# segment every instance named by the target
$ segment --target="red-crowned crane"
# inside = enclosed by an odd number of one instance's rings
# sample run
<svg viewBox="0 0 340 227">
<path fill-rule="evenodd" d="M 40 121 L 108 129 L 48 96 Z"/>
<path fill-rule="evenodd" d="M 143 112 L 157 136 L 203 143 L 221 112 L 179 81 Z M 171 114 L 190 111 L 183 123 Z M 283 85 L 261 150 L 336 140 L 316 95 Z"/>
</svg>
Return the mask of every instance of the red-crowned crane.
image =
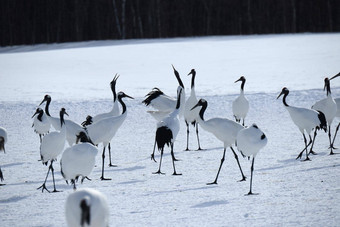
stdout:
<svg viewBox="0 0 340 227">
<path fill-rule="evenodd" d="M 108 117 L 114 116 L 118 116 L 120 114 L 119 109 L 119 104 L 117 99 L 116 88 L 116 84 L 117 80 L 119 77 L 120 76 L 116 74 L 112 81 L 111 81 L 110 85 L 113 96 L 113 106 L 110 112 L 109 112 L 98 114 L 93 117 L 89 115 L 86 120 L 82 124 L 82 126 L 87 126 L 93 123 Z M 108 146 L 109 154 L 109 165 L 110 167 L 114 167 L 116 166 L 112 164 L 111 157 L 111 146 L 109 142 Z"/>
<path fill-rule="evenodd" d="M 240 123 L 242 118 L 242 125 L 244 126 L 245 117 L 246 117 L 249 110 L 249 102 L 245 96 L 244 93 L 244 87 L 246 80 L 244 76 L 242 76 L 237 80 L 236 79 L 235 83 L 241 81 L 240 95 L 233 101 L 232 106 L 233 115 L 234 115 L 236 122 Z"/>
<path fill-rule="evenodd" d="M 119 92 L 118 95 L 118 100 L 120 103 L 122 107 L 122 112 L 120 115 L 116 116 L 112 116 L 98 121 L 86 127 L 86 130 L 88 134 L 91 141 L 96 145 L 100 144 L 98 143 L 103 143 L 102 162 L 102 175 L 100 179 L 103 180 L 112 180 L 108 178 L 104 178 L 104 167 L 105 153 L 105 149 L 112 139 L 125 120 L 127 115 L 127 109 L 125 104 L 122 99 L 126 97 L 129 98 L 134 99 L 123 92 Z"/>
<path fill-rule="evenodd" d="M 277 99 L 283 94 L 283 103 L 285 107 L 289 113 L 291 118 L 293 122 L 299 129 L 302 134 L 304 139 L 305 147 L 296 159 L 301 158 L 303 151 L 306 150 L 306 160 L 310 160 L 308 156 L 309 152 L 308 151 L 308 146 L 312 144 L 310 151 L 311 153 L 314 144 L 315 138 L 317 134 L 317 130 L 322 129 L 327 131 L 327 124 L 325 116 L 322 112 L 310 109 L 298 107 L 291 106 L 287 104 L 286 99 L 289 93 L 289 91 L 285 86 L 281 92 L 278 96 Z M 308 135 L 310 140 L 307 145 L 307 138 L 306 140 L 305 131 Z M 312 139 L 310 134 L 314 129 L 314 138 Z"/>
<path fill-rule="evenodd" d="M 263 131 L 258 128 L 256 124 L 254 124 L 249 127 L 243 129 L 238 133 L 236 141 L 238 150 L 240 151 L 243 156 L 248 157 L 252 156 L 251 173 L 250 185 L 250 189 L 247 195 L 251 195 L 255 193 L 252 192 L 253 170 L 254 172 L 254 161 L 256 156 L 260 149 L 262 149 L 267 143 L 267 138 L 263 132 Z"/>
<path fill-rule="evenodd" d="M 215 180 L 211 183 L 207 184 L 217 184 L 217 180 L 225 158 L 226 148 L 229 147 L 232 151 L 239 167 L 242 177 L 241 181 L 247 180 L 244 175 L 237 155 L 232 147 L 235 143 L 238 132 L 244 128 L 242 125 L 234 121 L 224 118 L 212 118 L 208 120 L 204 120 L 204 114 L 207 108 L 208 102 L 204 99 L 200 99 L 196 105 L 191 109 L 194 109 L 200 106 L 201 108 L 199 114 L 198 122 L 203 129 L 213 134 L 216 138 L 224 143 L 223 157 L 222 157 L 218 171 Z"/>
<path fill-rule="evenodd" d="M 181 104 L 181 97 L 183 90 L 182 86 L 178 86 L 177 95 L 177 101 L 175 110 L 174 110 L 166 117 L 161 121 L 157 123 L 157 127 L 155 139 L 158 149 L 161 153 L 159 167 L 158 171 L 153 174 L 162 174 L 161 169 L 162 160 L 164 148 L 165 145 L 170 146 L 171 150 L 172 161 L 174 170 L 173 175 L 182 175 L 178 173 L 177 174 L 175 167 L 174 147 L 174 143 L 175 141 L 180 128 L 180 125 L 178 117 L 179 111 Z"/>
<path fill-rule="evenodd" d="M 65 206 L 65 211 L 67 226 L 72 227 L 109 227 L 109 208 L 108 204 L 107 199 L 103 194 L 96 190 L 88 188 L 83 188 L 85 189 L 80 189 L 68 195 Z"/>
<path fill-rule="evenodd" d="M 64 118 L 64 114 L 68 115 L 65 109 L 61 107 L 60 114 L 60 123 L 61 127 L 60 131 L 55 131 L 50 133 L 43 137 L 40 148 L 40 152 L 41 158 L 43 164 L 47 165 L 48 161 L 50 161 L 50 163 L 46 177 L 44 182 L 38 189 L 42 188 L 42 192 L 45 190 L 49 192 L 50 192 L 46 187 L 46 181 L 48 177 L 50 171 L 51 169 L 52 175 L 54 188 L 53 192 L 58 192 L 56 189 L 55 183 L 54 172 L 53 163 L 56 159 L 62 152 L 64 149 L 66 137 L 66 128 Z"/>
<path fill-rule="evenodd" d="M 337 110 L 337 106 L 331 94 L 330 81 L 331 80 L 339 76 L 340 76 L 340 72 L 338 74 L 329 79 L 327 76 L 324 80 L 324 90 L 326 90 L 327 97 L 321 100 L 316 102 L 312 107 L 312 109 L 313 109 L 323 112 L 326 118 L 328 125 L 328 134 L 330 146 L 330 155 L 334 154 L 333 149 L 334 149 L 331 136 L 331 125 L 336 115 Z"/>
<path fill-rule="evenodd" d="M 73 185 L 74 190 L 76 190 L 76 182 L 80 176 L 81 178 L 82 176 L 81 183 L 85 180 L 84 179 L 88 177 L 92 171 L 95 165 L 95 159 L 98 152 L 97 147 L 92 144 L 86 133 L 82 132 L 77 136 L 77 144 L 73 145 L 70 147 L 66 148 L 62 155 L 60 162 L 62 175 L 66 181 L 70 180 Z M 78 143 L 79 140 L 82 143 Z"/>
<path fill-rule="evenodd" d="M 187 128 L 187 144 L 186 148 L 187 152 L 189 149 L 189 127 L 191 123 L 195 128 L 196 126 L 196 133 L 198 145 L 198 150 L 202 150 L 200 146 L 200 143 L 198 131 L 198 123 L 197 119 L 198 117 L 199 109 L 190 110 L 197 104 L 198 101 L 196 96 L 195 87 L 195 81 L 196 73 L 195 69 L 192 69 L 188 75 L 192 75 L 191 84 L 191 92 L 189 97 L 185 103 L 184 114 L 184 118 Z"/>
</svg>

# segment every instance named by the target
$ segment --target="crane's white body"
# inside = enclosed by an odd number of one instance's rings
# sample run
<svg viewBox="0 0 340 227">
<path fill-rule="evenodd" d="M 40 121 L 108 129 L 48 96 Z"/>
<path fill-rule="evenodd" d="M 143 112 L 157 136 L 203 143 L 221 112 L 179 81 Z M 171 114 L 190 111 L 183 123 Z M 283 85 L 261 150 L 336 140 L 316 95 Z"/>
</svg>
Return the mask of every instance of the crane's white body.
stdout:
<svg viewBox="0 0 340 227">
<path fill-rule="evenodd" d="M 241 88 L 240 95 L 233 101 L 232 106 L 233 115 L 234 115 L 236 119 L 241 120 L 239 119 L 243 119 L 246 117 L 249 110 L 249 102 L 246 98 L 244 94 L 244 90 L 242 89 Z"/>
<path fill-rule="evenodd" d="M 62 152 L 64 150 L 66 137 L 66 128 L 64 124 L 63 125 L 60 130 L 61 131 L 54 131 L 44 136 L 41 143 L 40 149 L 40 153 L 42 160 L 43 164 L 44 163 L 50 160 L 55 160 Z M 60 125 L 60 120 L 59 123 Z"/>
<path fill-rule="evenodd" d="M 207 120 L 203 120 L 199 118 L 198 122 L 203 129 L 211 133 L 218 139 L 224 143 L 224 148 L 229 147 L 233 145 L 235 143 L 238 132 L 244 128 L 241 124 L 225 118 L 214 118 Z"/>
<path fill-rule="evenodd" d="M 61 162 L 60 160 L 62 174 L 65 180 L 75 180 L 79 176 L 84 178 L 90 175 L 95 165 L 95 159 L 98 152 L 98 148 L 89 143 L 79 143 L 81 144 L 76 144 L 70 147 L 66 148 L 62 155 Z"/>
<path fill-rule="evenodd" d="M 49 133 L 51 125 L 50 121 L 48 120 L 47 116 L 42 109 L 38 108 L 36 114 L 33 118 L 33 122 L 32 127 L 33 127 L 35 132 L 40 135 L 42 136 Z M 60 121 L 59 122 L 60 124 Z"/>
<path fill-rule="evenodd" d="M 240 152 L 245 156 L 248 157 L 252 156 L 255 157 L 260 150 L 267 145 L 267 138 L 264 134 L 262 130 L 260 130 L 254 123 L 253 125 L 247 128 L 245 128 L 239 131 L 236 141 L 237 141 L 237 147 Z"/>
<path fill-rule="evenodd" d="M 160 111 L 150 110 L 146 112 L 148 113 L 158 122 L 162 120 L 166 117 L 172 112 L 168 111 Z"/>
<path fill-rule="evenodd" d="M 176 139 L 177 136 L 180 129 L 180 123 L 178 117 L 179 111 L 180 110 L 176 109 L 160 121 L 157 124 L 157 128 L 163 127 L 164 126 L 170 129 L 172 132 L 173 137 L 171 142 L 173 143 Z"/>
<path fill-rule="evenodd" d="M 151 107 L 152 107 L 160 111 L 165 112 L 171 112 L 175 109 L 176 105 L 176 99 L 165 94 L 161 94 L 150 103 Z"/>
<path fill-rule="evenodd" d="M 65 206 L 65 212 L 67 224 L 70 227 L 105 227 L 109 226 L 109 210 L 108 203 L 106 198 L 103 194 L 98 191 L 93 189 L 86 188 L 84 189 L 80 189 L 70 194 L 67 198 Z M 85 225 L 81 226 L 82 218 L 82 212 L 81 205 L 82 201 L 85 201 L 87 206 L 89 206 L 89 215 L 90 225 L 85 221 Z"/>
<path fill-rule="evenodd" d="M 166 117 L 172 112 L 175 110 L 177 101 L 176 99 L 164 94 L 160 94 L 157 98 L 153 99 L 151 103 L 149 104 L 156 110 L 152 111 L 147 111 L 152 117 L 156 119 L 156 121 L 159 121 Z M 184 109 L 185 97 L 184 87 L 183 90 L 181 97 L 181 102 L 182 104 L 179 110 L 179 117 L 183 117 L 184 113 Z"/>
<path fill-rule="evenodd" d="M 110 112 L 98 114 L 93 117 L 92 116 L 92 121 L 95 122 L 99 121 L 106 118 L 114 116 L 118 116 L 120 114 L 119 111 L 119 105 L 117 100 L 115 101 L 114 101 L 112 110 Z"/>
<path fill-rule="evenodd" d="M 142 102 L 147 106 L 151 106 L 158 111 L 154 111 L 148 112 L 158 121 L 165 117 L 169 114 L 175 110 L 177 102 L 177 99 L 176 99 L 165 94 L 159 89 L 158 88 L 154 88 L 153 90 L 146 95 L 148 97 Z M 184 113 L 184 104 L 186 99 L 185 96 L 184 85 L 177 70 L 172 65 L 177 81 L 178 79 L 179 86 L 183 89 L 180 100 L 182 104 L 179 110 L 179 117 L 183 117 Z M 156 112 L 161 111 L 158 113 Z"/>
<path fill-rule="evenodd" d="M 324 113 L 328 124 L 331 125 L 337 113 L 337 105 L 331 95 L 332 94 L 327 94 L 329 95 L 325 98 L 321 100 L 316 102 L 312 107 L 312 109 L 320 111 Z"/>
<path fill-rule="evenodd" d="M 125 120 L 127 115 L 127 112 L 117 116 L 113 116 L 106 118 L 100 120 L 88 126 L 87 125 L 87 130 L 88 134 L 91 139 L 91 141 L 95 144 L 103 143 L 105 147 L 107 145 L 108 145 L 118 130 Z"/>
<path fill-rule="evenodd" d="M 263 131 L 259 129 L 256 125 L 257 124 L 254 124 L 249 127 L 243 129 L 238 133 L 237 138 L 237 147 L 238 149 L 243 155 L 248 157 L 253 156 L 251 168 L 251 172 L 250 189 L 248 195 L 254 194 L 252 192 L 252 183 L 254 167 L 254 161 L 257 154 L 260 150 L 261 149 L 266 146 L 267 142 L 267 138 L 263 132 Z"/>
<path fill-rule="evenodd" d="M 320 125 L 320 120 L 318 116 L 319 114 L 316 110 L 299 107 L 289 106 L 285 106 L 285 107 L 289 113 L 292 120 L 295 125 L 297 126 L 301 133 L 302 133 L 306 132 L 309 136 L 311 134 L 312 130 L 314 130 L 316 127 Z"/>
<path fill-rule="evenodd" d="M 5 153 L 5 145 L 7 142 L 8 141 L 7 136 L 7 130 L 3 127 L 0 126 L 0 151 L 4 151 Z"/>
</svg>

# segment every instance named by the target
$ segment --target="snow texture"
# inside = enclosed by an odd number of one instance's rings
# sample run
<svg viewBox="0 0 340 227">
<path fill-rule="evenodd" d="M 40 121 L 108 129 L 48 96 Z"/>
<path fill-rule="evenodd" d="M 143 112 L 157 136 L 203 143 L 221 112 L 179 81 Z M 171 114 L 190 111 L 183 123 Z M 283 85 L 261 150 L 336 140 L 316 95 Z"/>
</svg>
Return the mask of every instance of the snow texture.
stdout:
<svg viewBox="0 0 340 227">
<path fill-rule="evenodd" d="M 78 184 L 78 188 L 93 188 L 103 193 L 108 198 L 110 226 L 338 226 L 340 222 L 340 155 L 329 156 L 327 133 L 319 131 L 314 147 L 318 155 L 310 155 L 311 161 L 294 160 L 304 146 L 302 135 L 292 121 L 282 103 L 282 99 L 275 99 L 285 85 L 290 91 L 287 101 L 290 105 L 309 108 L 317 101 L 326 97 L 323 87 L 324 78 L 333 76 L 339 72 L 340 52 L 340 33 L 330 34 L 267 35 L 214 37 L 183 39 L 112 41 L 44 45 L 0 48 L 0 125 L 8 130 L 6 153 L 0 153 L 0 164 L 5 180 L 0 188 L 0 226 L 66 226 L 65 209 L 66 198 L 73 192 L 72 186 L 66 184 L 60 173 L 60 156 L 54 166 L 58 193 L 43 193 L 36 189 L 43 182 L 47 169 L 39 161 L 39 136 L 33 131 L 31 117 L 46 93 L 52 96 L 50 111 L 52 116 L 57 116 L 61 107 L 65 107 L 69 115 L 68 119 L 81 123 L 88 116 L 110 111 L 112 107 L 112 96 L 110 82 L 116 73 L 121 75 L 117 83 L 117 91 L 121 90 L 135 98 L 126 100 L 128 111 L 127 118 L 111 142 L 113 161 L 119 167 L 109 167 L 106 154 L 105 175 L 112 181 L 100 181 L 102 145 L 99 145 L 95 168 L 89 177 L 93 180 Z M 181 127 L 175 143 L 176 168 L 183 176 L 173 176 L 170 149 L 165 147 L 162 166 L 163 175 L 153 175 L 159 165 L 150 159 L 155 138 L 156 122 L 146 111 L 151 109 L 142 104 L 143 97 L 156 86 L 172 97 L 176 97 L 177 81 L 173 74 L 171 63 L 175 66 L 182 78 L 187 96 L 190 92 L 191 77 L 187 75 L 193 67 L 197 71 L 195 87 L 197 98 L 205 98 L 209 104 L 204 118 L 221 117 L 232 119 L 232 102 L 239 94 L 239 85 L 233 82 L 243 74 L 247 79 L 245 93 L 250 105 L 245 125 L 256 123 L 267 136 L 268 142 L 256 157 L 252 191 L 260 195 L 244 196 L 249 188 L 251 160 L 239 156 L 247 181 L 239 182 L 241 175 L 232 153 L 228 148 L 218 185 L 205 185 L 215 178 L 223 151 L 223 144 L 212 135 L 200 128 L 200 140 L 203 151 L 184 151 L 186 144 L 186 129 L 184 120 L 180 119 Z M 340 97 L 340 79 L 335 79 L 331 81 L 332 97 Z M 189 149 L 197 149 L 196 134 L 191 126 Z M 335 119 L 332 126 L 333 133 L 340 119 Z M 50 190 L 53 186 L 51 177 L 46 185 Z M 335 142 L 336 147 L 340 146 L 338 137 Z M 158 151 L 155 158 L 159 160 Z"/>
</svg>

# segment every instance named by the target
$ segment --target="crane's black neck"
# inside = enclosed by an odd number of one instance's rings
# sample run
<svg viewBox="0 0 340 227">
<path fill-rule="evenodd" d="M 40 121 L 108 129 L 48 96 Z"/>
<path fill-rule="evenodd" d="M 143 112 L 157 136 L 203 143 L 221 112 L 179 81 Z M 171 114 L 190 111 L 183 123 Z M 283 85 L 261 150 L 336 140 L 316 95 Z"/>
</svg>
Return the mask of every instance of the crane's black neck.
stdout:
<svg viewBox="0 0 340 227">
<path fill-rule="evenodd" d="M 60 119 L 61 127 L 62 127 L 64 123 L 65 125 L 64 116 L 65 112 L 64 111 L 60 111 Z"/>
<path fill-rule="evenodd" d="M 286 97 L 288 96 L 289 92 L 285 92 L 283 98 L 283 103 L 287 108 L 289 106 L 286 101 Z"/>
<path fill-rule="evenodd" d="M 192 88 L 194 88 L 195 84 L 195 81 L 196 71 L 193 71 L 192 74 L 191 87 Z"/>
<path fill-rule="evenodd" d="M 113 101 L 115 102 L 117 98 L 116 89 L 115 88 L 115 84 L 111 84 L 111 89 L 113 96 Z"/>
<path fill-rule="evenodd" d="M 41 110 L 40 110 L 38 115 L 37 118 L 41 123 L 42 121 L 43 111 Z"/>
<path fill-rule="evenodd" d="M 184 88 L 184 85 L 177 70 L 175 69 L 174 68 L 174 73 L 176 77 L 176 79 L 177 79 L 180 86 Z"/>
<path fill-rule="evenodd" d="M 51 98 L 48 98 L 46 102 L 45 108 L 45 112 L 47 116 L 51 117 L 50 113 L 49 112 L 49 106 L 51 102 Z"/>
<path fill-rule="evenodd" d="M 118 100 L 120 103 L 122 107 L 122 113 L 123 115 L 126 111 L 126 106 L 122 99 L 124 97 L 119 95 L 118 96 Z"/>
<path fill-rule="evenodd" d="M 207 104 L 208 106 L 207 102 L 204 102 L 200 105 L 202 106 L 200 111 L 199 114 L 200 118 L 204 121 L 204 114 L 207 108 Z"/>
<path fill-rule="evenodd" d="M 176 109 L 179 109 L 180 107 L 181 102 L 180 104 L 181 99 L 181 95 L 182 91 L 179 91 L 179 95 L 178 93 L 177 98 Z"/>
<path fill-rule="evenodd" d="M 329 80 L 326 82 L 325 83 L 325 87 L 327 91 L 327 96 L 330 95 L 331 95 L 330 83 Z"/>
<path fill-rule="evenodd" d="M 241 89 L 244 90 L 244 86 L 246 81 L 243 77 L 241 85 Z"/>
</svg>

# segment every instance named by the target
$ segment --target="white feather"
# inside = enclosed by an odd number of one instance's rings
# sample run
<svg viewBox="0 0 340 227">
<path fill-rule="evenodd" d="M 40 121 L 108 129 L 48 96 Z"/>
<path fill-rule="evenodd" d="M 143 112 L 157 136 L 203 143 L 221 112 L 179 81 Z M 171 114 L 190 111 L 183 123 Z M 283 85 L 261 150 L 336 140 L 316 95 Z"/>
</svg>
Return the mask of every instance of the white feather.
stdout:
<svg viewBox="0 0 340 227">
<path fill-rule="evenodd" d="M 70 194 L 67 198 L 65 206 L 65 212 L 67 224 L 70 227 L 81 227 L 81 209 L 80 205 L 83 200 L 85 200 L 87 204 L 90 208 L 90 225 L 84 225 L 90 227 L 105 227 L 109 226 L 109 209 L 106 197 L 98 191 L 93 189 L 85 188 L 87 189 L 80 189 Z"/>
</svg>

